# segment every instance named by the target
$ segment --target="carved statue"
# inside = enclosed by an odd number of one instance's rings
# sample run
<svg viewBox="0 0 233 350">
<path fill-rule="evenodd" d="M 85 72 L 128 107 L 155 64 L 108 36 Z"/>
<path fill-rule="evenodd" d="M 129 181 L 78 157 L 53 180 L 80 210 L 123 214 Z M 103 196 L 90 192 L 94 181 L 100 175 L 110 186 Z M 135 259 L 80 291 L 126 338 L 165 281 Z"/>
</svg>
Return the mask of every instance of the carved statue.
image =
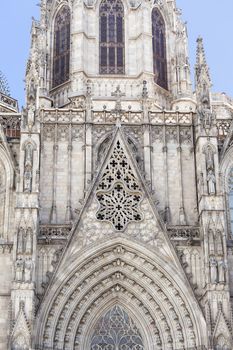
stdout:
<svg viewBox="0 0 233 350">
<path fill-rule="evenodd" d="M 211 255 L 215 254 L 215 248 L 214 237 L 214 233 L 212 229 L 210 229 L 208 230 L 209 242 L 209 252 Z"/>
<path fill-rule="evenodd" d="M 216 240 L 217 254 L 221 256 L 224 254 L 223 251 L 222 233 L 220 230 L 217 230 L 216 233 Z"/>
<path fill-rule="evenodd" d="M 24 191 L 27 192 L 31 192 L 32 188 L 32 177 L 33 159 L 33 146 L 30 144 L 29 143 L 26 147 L 25 152 L 25 162 L 24 181 Z"/>
<path fill-rule="evenodd" d="M 216 188 L 215 183 L 216 185 L 216 180 L 215 175 L 212 169 L 211 168 L 208 172 L 207 177 L 208 189 L 208 193 L 211 195 L 215 195 L 216 193 Z"/>
<path fill-rule="evenodd" d="M 226 281 L 226 265 L 223 259 L 221 259 L 218 263 L 219 280 L 219 284 L 220 283 L 224 284 Z"/>
<path fill-rule="evenodd" d="M 25 253 L 27 254 L 31 254 L 32 252 L 33 236 L 32 230 L 33 229 L 29 228 L 27 230 L 26 236 L 25 249 Z"/>
<path fill-rule="evenodd" d="M 24 178 L 24 191 L 27 192 L 31 192 L 32 182 L 32 168 L 29 164 L 25 167 Z"/>
<path fill-rule="evenodd" d="M 119 85 L 118 85 L 116 89 L 116 91 L 111 94 L 114 98 L 115 97 L 116 102 L 115 103 L 115 112 L 117 113 L 121 113 L 122 111 L 122 104 L 121 106 L 122 97 L 126 96 L 125 95 L 125 93 L 122 93 L 122 92 Z"/>
<path fill-rule="evenodd" d="M 17 252 L 18 254 L 22 254 L 24 250 L 24 228 L 20 227 L 19 230 L 18 235 L 18 239 Z"/>
<path fill-rule="evenodd" d="M 204 129 L 210 129 L 212 125 L 213 121 L 213 115 L 210 109 L 207 105 L 208 104 L 203 104 L 201 108 L 199 109 L 199 113 L 201 117 L 201 121 Z"/>
<path fill-rule="evenodd" d="M 31 259 L 31 258 L 27 259 L 26 258 L 25 265 L 25 273 L 24 278 L 25 276 L 25 282 L 31 282 L 32 278 L 32 273 L 33 263 Z"/>
<path fill-rule="evenodd" d="M 210 275 L 211 283 L 213 284 L 217 284 L 218 280 L 218 273 L 217 269 L 218 265 L 216 260 L 215 257 L 211 256 L 209 260 L 210 264 Z"/>
<path fill-rule="evenodd" d="M 30 128 L 34 125 L 35 119 L 35 106 L 32 104 L 30 104 L 28 108 L 28 124 Z"/>
<path fill-rule="evenodd" d="M 15 279 L 18 283 L 19 282 L 23 280 L 23 266 L 24 264 L 22 259 L 21 258 L 17 260 L 16 259 L 15 268 Z"/>
<path fill-rule="evenodd" d="M 34 79 L 31 79 L 28 87 L 28 98 L 29 100 L 33 100 L 33 102 L 36 98 L 36 91 L 37 91 Z"/>
<path fill-rule="evenodd" d="M 214 170 L 214 156 L 213 151 L 209 146 L 206 152 L 206 162 L 207 170 Z"/>
</svg>

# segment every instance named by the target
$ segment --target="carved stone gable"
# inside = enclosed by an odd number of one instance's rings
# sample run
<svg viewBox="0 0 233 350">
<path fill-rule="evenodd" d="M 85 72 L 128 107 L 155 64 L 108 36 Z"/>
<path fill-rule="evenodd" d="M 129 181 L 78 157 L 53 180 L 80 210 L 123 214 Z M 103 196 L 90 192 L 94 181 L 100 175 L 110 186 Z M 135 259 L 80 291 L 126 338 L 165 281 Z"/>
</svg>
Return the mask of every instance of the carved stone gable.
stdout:
<svg viewBox="0 0 233 350">
<path fill-rule="evenodd" d="M 114 148 L 111 156 L 105 169 L 100 182 L 97 188 L 96 194 L 99 204 L 99 208 L 97 214 L 97 219 L 101 221 L 109 221 L 117 231 L 123 231 L 129 222 L 136 221 L 134 222 L 142 221 L 143 217 L 142 213 L 140 211 L 140 204 L 142 200 L 142 192 L 123 149 L 120 141 L 118 140 Z"/>
</svg>

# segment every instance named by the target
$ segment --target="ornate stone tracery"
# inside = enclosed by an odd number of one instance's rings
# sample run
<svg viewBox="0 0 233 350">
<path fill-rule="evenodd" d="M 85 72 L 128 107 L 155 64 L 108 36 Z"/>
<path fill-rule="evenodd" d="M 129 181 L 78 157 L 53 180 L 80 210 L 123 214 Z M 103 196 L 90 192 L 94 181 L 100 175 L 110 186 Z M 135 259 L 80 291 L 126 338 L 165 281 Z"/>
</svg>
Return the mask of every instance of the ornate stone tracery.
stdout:
<svg viewBox="0 0 233 350">
<path fill-rule="evenodd" d="M 112 154 L 109 160 L 97 189 L 96 195 L 100 206 L 97 213 L 97 219 L 101 221 L 107 221 L 111 222 L 115 229 L 118 231 L 124 230 L 128 223 L 134 221 L 142 221 L 142 214 L 140 211 L 139 206 L 142 199 L 142 192 L 123 149 L 120 141 L 118 140 L 115 146 Z"/>
<path fill-rule="evenodd" d="M 142 336 L 133 321 L 126 312 L 120 305 L 116 305 L 111 309 L 100 319 L 95 327 L 95 330 L 91 340 L 91 350 L 117 350 L 115 349 L 130 350 L 135 349 L 140 350 L 144 349 Z"/>
</svg>

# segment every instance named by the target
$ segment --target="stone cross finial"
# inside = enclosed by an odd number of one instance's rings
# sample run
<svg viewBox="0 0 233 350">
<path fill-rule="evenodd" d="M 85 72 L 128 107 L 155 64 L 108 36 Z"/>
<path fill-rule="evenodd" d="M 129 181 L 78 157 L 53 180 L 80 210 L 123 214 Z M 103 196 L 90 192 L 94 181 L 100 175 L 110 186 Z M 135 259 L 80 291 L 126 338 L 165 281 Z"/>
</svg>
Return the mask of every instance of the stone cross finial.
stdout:
<svg viewBox="0 0 233 350">
<path fill-rule="evenodd" d="M 120 86 L 118 85 L 115 92 L 114 91 L 111 95 L 116 98 L 115 112 L 119 114 L 121 111 L 122 113 L 122 108 L 121 103 L 122 97 L 126 96 L 125 95 L 125 93 L 122 93 L 120 89 Z"/>
</svg>

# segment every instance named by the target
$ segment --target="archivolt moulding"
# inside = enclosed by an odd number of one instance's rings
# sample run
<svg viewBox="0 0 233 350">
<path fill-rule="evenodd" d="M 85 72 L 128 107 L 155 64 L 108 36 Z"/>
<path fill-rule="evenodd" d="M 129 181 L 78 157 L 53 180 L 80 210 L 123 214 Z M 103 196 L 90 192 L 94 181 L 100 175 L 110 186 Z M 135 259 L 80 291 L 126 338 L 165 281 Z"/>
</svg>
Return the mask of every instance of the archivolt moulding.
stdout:
<svg viewBox="0 0 233 350">
<path fill-rule="evenodd" d="M 128 240 L 121 237 L 101 245 L 97 245 L 84 253 L 79 259 L 72 262 L 67 266 L 61 269 L 59 276 L 55 277 L 54 282 L 44 300 L 37 318 L 37 341 L 40 346 L 51 347 L 55 346 L 80 350 L 85 349 L 84 339 L 87 339 L 97 318 L 99 318 L 106 302 L 112 305 L 117 302 L 125 304 L 128 308 L 137 311 L 136 318 L 142 322 L 141 329 L 147 329 L 148 324 L 154 325 L 154 332 L 146 334 L 148 344 L 156 343 L 156 349 L 172 349 L 173 344 L 177 348 L 203 345 L 203 340 L 205 336 L 205 323 L 204 318 L 195 298 L 179 271 L 173 271 L 172 267 L 166 268 L 166 263 L 155 254 L 142 250 L 139 244 Z M 172 276 L 176 276 L 176 283 Z"/>
</svg>

